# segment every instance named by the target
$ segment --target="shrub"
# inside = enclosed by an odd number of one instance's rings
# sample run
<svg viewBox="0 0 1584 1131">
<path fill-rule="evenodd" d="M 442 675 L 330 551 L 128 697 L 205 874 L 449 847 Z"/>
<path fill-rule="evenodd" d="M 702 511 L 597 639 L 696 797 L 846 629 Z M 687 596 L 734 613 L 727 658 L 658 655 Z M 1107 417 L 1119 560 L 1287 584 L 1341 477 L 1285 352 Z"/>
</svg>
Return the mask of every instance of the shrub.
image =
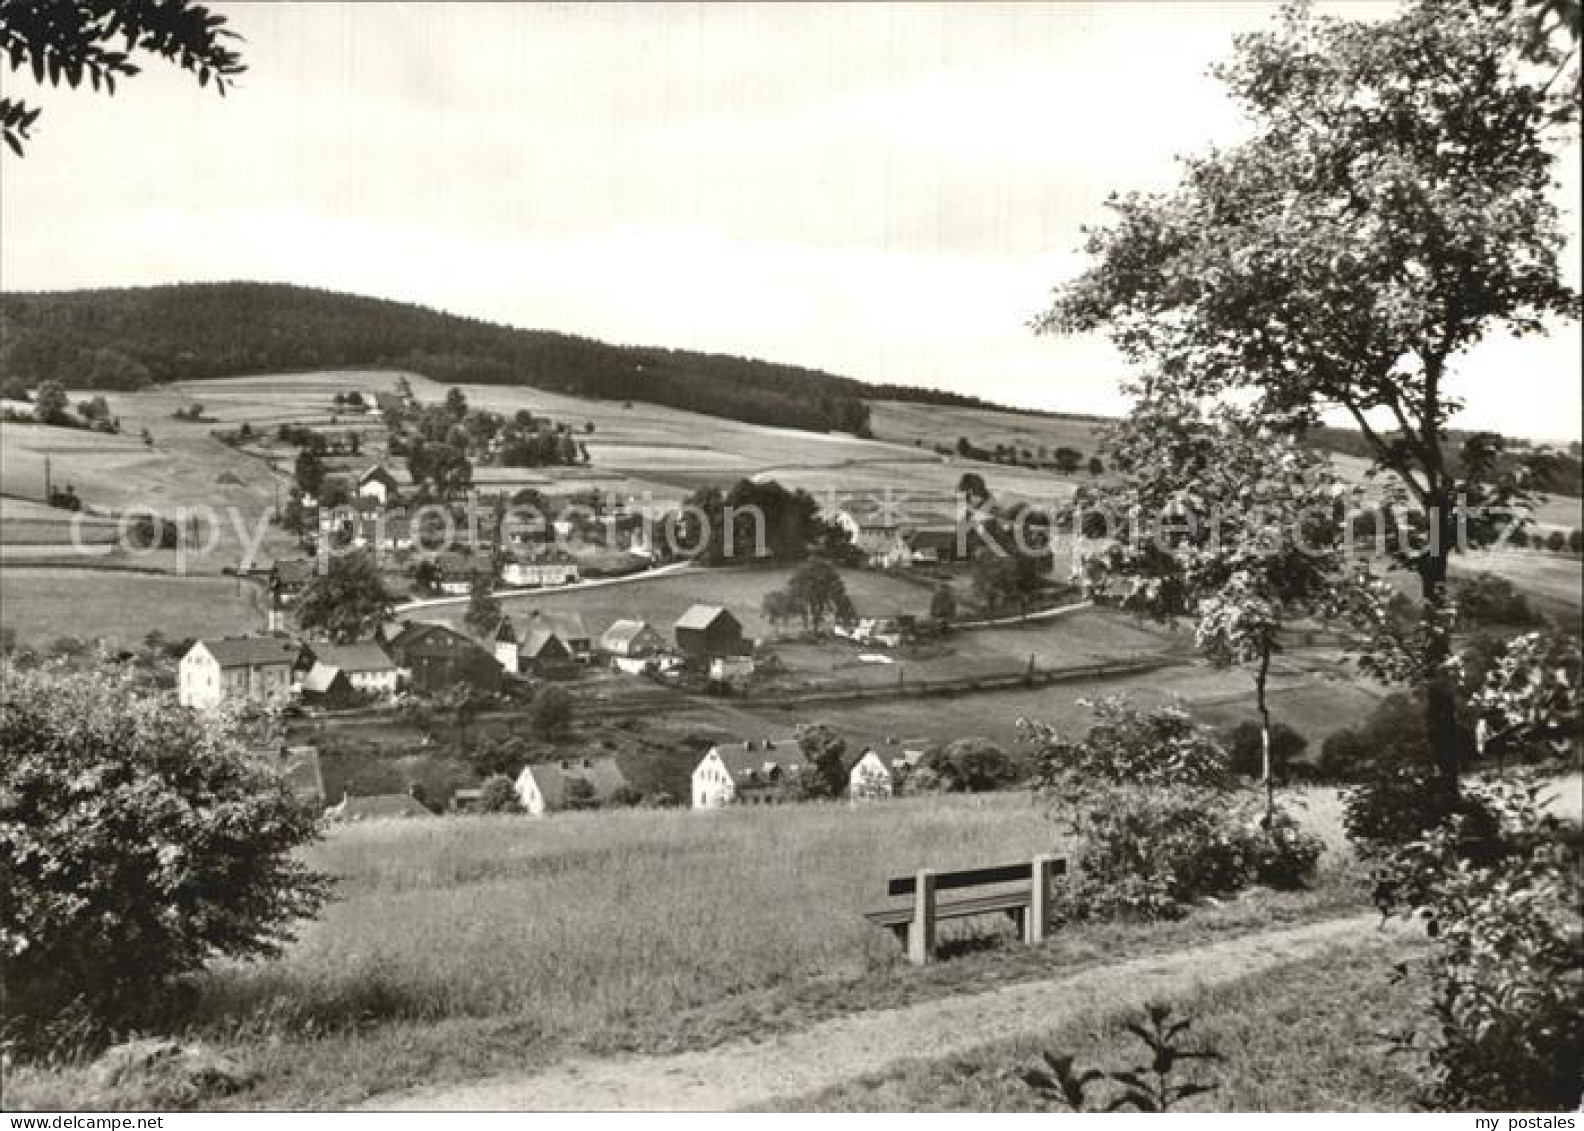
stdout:
<svg viewBox="0 0 1584 1131">
<path fill-rule="evenodd" d="M 1495 833 L 1494 819 L 1477 798 L 1465 794 L 1453 795 L 1438 787 L 1436 771 L 1424 763 L 1385 767 L 1368 779 L 1343 793 L 1343 824 L 1351 840 L 1368 855 L 1416 840 L 1456 815 L 1464 819 L 1465 835 L 1484 841 Z"/>
<path fill-rule="evenodd" d="M 1528 626 L 1538 622 L 1539 617 L 1524 594 L 1508 579 L 1486 572 L 1481 572 L 1454 583 L 1453 590 L 1460 627 L 1469 628 L 1485 625 Z"/>
<path fill-rule="evenodd" d="M 554 686 L 544 686 L 535 694 L 532 706 L 533 725 L 537 734 L 546 739 L 558 739 L 566 736 L 570 729 L 573 715 L 573 703 L 570 695 L 565 689 Z"/>
<path fill-rule="evenodd" d="M 22 671 L 6 660 L 0 668 L 0 750 L 0 848 L 8 865 L 0 874 L 0 947 L 6 963 L 7 1011 L 14 1033 L 26 1042 L 64 1011 L 86 1014 L 102 1030 L 133 1022 L 167 977 L 196 970 L 212 956 L 245 958 L 274 955 L 300 918 L 316 913 L 326 893 L 325 880 L 307 870 L 294 851 L 315 837 L 315 817 L 298 803 L 277 773 L 250 757 L 232 720 L 180 710 L 167 697 L 139 692 L 128 676 L 97 672 L 69 673 L 49 668 Z"/>
<path fill-rule="evenodd" d="M 1116 918 L 1166 919 L 1181 916 L 1190 904 L 1208 896 L 1226 896 L 1259 881 L 1283 887 L 1298 886 L 1310 876 L 1323 848 L 1317 839 L 1300 831 L 1290 817 L 1279 811 L 1268 829 L 1263 824 L 1263 799 L 1253 791 L 1230 792 L 1194 786 L 1096 784 L 1077 799 L 1057 800 L 1056 816 L 1079 841 L 1077 875 L 1059 891 L 1058 910 L 1071 919 Z"/>
<path fill-rule="evenodd" d="M 1393 693 L 1382 699 L 1362 725 L 1333 732 L 1323 742 L 1315 767 L 1315 776 L 1320 780 L 1338 783 L 1354 783 L 1373 779 L 1380 773 L 1401 766 L 1427 765 L 1430 761 L 1424 702 L 1420 694 Z M 1467 726 L 1459 726 L 1459 761 L 1466 764 L 1475 754 L 1474 735 Z"/>
<path fill-rule="evenodd" d="M 1425 1102 L 1448 1110 L 1574 1111 L 1584 1097 L 1579 1065 L 1584 1062 L 1584 1015 L 1577 1006 L 1584 989 L 1584 889 L 1579 829 L 1549 813 L 1536 780 L 1526 774 L 1470 787 L 1495 827 L 1495 851 L 1480 863 L 1466 859 L 1467 840 L 1485 833 L 1456 817 L 1389 854 L 1382 873 L 1392 897 L 1383 910 L 1423 920 L 1435 944 L 1425 964 L 1429 976 L 1431 1025 L 1425 1031 L 1400 1034 L 1399 1044 L 1425 1053 L 1431 1069 Z"/>
<path fill-rule="evenodd" d="M 1224 741 L 1228 756 L 1229 768 L 1235 773 L 1248 778 L 1259 779 L 1263 777 L 1263 748 L 1260 725 L 1253 721 L 1246 721 L 1228 731 Z M 1297 771 L 1295 764 L 1307 748 L 1307 739 L 1288 725 L 1276 722 L 1271 728 L 1271 760 L 1273 777 L 1278 781 L 1289 780 Z"/>
<path fill-rule="evenodd" d="M 998 746 L 984 738 L 970 737 L 956 740 L 928 754 L 923 764 L 932 773 L 936 788 L 949 792 L 986 792 L 1008 787 L 1021 779 L 1023 774 L 1015 760 Z"/>
<path fill-rule="evenodd" d="M 1081 782 L 1131 783 L 1146 786 L 1181 786 L 1225 788 L 1231 784 L 1227 753 L 1207 730 L 1195 724 L 1187 712 L 1173 705 L 1140 712 L 1119 696 L 1085 703 L 1095 720 L 1085 737 L 1076 743 L 1062 738 L 1051 726 L 1033 720 L 1019 719 L 1019 729 L 1024 740 L 1037 749 L 1042 783 L 1052 786 L 1058 779 L 1071 778 Z"/>
<path fill-rule="evenodd" d="M 480 791 L 479 806 L 480 811 L 486 813 L 511 813 L 520 812 L 521 808 L 515 786 L 512 780 L 503 774 L 495 774 L 486 779 L 483 783 Z"/>
<path fill-rule="evenodd" d="M 1222 1060 L 1220 1053 L 1210 1048 L 1189 1048 L 1183 1041 L 1191 1025 L 1190 1019 L 1174 1020 L 1169 1005 L 1147 1004 L 1143 1020 L 1128 1022 L 1125 1028 L 1143 1044 L 1148 1055 L 1144 1062 L 1122 1071 L 1076 1070 L 1073 1055 L 1042 1053 L 1045 1068 L 1021 1072 L 1021 1080 L 1042 1099 L 1074 1111 L 1116 1112 L 1129 1109 L 1151 1113 L 1167 1113 L 1184 1100 L 1216 1090 L 1220 1082 L 1181 1080 L 1176 1074 L 1189 1060 Z M 1102 1098 L 1092 1090 L 1097 1083 L 1111 1095 Z"/>
</svg>

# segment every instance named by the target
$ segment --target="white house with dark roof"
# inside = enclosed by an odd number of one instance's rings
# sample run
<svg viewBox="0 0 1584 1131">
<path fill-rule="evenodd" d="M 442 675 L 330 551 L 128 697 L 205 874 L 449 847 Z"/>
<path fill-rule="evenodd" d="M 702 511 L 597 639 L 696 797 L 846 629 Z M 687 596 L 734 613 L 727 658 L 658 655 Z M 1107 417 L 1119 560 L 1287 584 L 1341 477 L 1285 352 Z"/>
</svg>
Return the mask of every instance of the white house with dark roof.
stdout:
<svg viewBox="0 0 1584 1131">
<path fill-rule="evenodd" d="M 846 791 L 848 798 L 855 801 L 880 799 L 893 796 L 896 791 L 897 776 L 878 751 L 871 747 L 863 749 L 857 756 L 848 756 L 844 760 L 848 781 Z"/>
<path fill-rule="evenodd" d="M 592 653 L 593 643 L 592 638 L 580 613 L 572 612 L 534 610 L 524 623 L 524 639 L 537 630 L 548 632 L 559 638 L 573 658 L 580 662 L 587 662 Z"/>
<path fill-rule="evenodd" d="M 588 805 L 603 803 L 630 787 L 615 758 L 611 757 L 572 758 L 526 766 L 517 777 L 516 788 L 519 801 L 525 812 L 535 816 L 575 807 L 578 793 Z"/>
<path fill-rule="evenodd" d="M 805 758 L 796 740 L 791 737 L 765 739 L 752 739 L 739 743 L 718 745 L 711 748 L 692 772 L 692 809 L 713 809 L 735 804 L 765 804 L 779 800 L 785 788 L 805 769 Z"/>
<path fill-rule="evenodd" d="M 357 479 L 356 488 L 357 496 L 377 501 L 381 505 L 388 504 L 398 497 L 399 485 L 394 475 L 382 465 L 374 465 L 363 472 Z"/>
<path fill-rule="evenodd" d="M 178 701 L 185 706 L 206 709 L 225 703 L 248 703 L 265 704 L 285 701 L 291 694 L 293 669 L 302 653 L 300 647 L 292 641 L 272 636 L 242 636 L 196 641 L 182 658 L 178 667 Z"/>
</svg>

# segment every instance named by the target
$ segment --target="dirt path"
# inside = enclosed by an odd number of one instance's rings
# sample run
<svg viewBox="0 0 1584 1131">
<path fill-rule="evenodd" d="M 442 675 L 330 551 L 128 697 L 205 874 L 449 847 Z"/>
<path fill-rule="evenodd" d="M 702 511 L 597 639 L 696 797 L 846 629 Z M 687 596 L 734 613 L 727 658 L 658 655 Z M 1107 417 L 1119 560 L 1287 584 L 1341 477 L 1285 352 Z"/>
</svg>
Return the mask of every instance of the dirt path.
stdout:
<svg viewBox="0 0 1584 1131">
<path fill-rule="evenodd" d="M 502 1077 L 381 1097 L 369 1106 L 385 1110 L 640 1110 L 715 1111 L 775 1105 L 883 1070 L 903 1060 L 949 1058 L 995 1042 L 1044 1034 L 1092 1013 L 1135 1009 L 1144 1003 L 1227 982 L 1340 947 L 1368 951 L 1400 945 L 1399 932 L 1378 930 L 1374 915 L 1317 923 L 1214 943 L 1173 954 L 1137 959 L 1051 981 L 1017 985 L 900 1008 L 857 1013 L 756 1042 L 739 1042 L 693 1053 L 572 1060 L 555 1064 L 542 1073 Z"/>
</svg>

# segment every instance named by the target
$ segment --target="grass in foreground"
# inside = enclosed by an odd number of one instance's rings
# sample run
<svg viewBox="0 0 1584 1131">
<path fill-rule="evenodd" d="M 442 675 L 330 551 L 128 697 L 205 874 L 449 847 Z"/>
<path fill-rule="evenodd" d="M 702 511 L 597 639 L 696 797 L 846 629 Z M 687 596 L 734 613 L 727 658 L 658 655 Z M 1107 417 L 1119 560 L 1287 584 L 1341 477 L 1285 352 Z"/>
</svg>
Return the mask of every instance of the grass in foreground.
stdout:
<svg viewBox="0 0 1584 1131">
<path fill-rule="evenodd" d="M 1102 924 L 1071 928 L 1040 949 L 1007 944 L 1004 926 L 958 939 L 963 958 L 918 971 L 904 965 L 889 934 L 871 927 L 860 913 L 882 902 L 885 878 L 926 866 L 947 869 L 1016 860 L 1053 848 L 1055 828 L 1026 794 L 921 799 L 862 807 L 837 805 L 731 810 L 709 814 L 639 811 L 551 818 L 475 818 L 341 828 L 313 852 L 313 864 L 340 877 L 339 898 L 280 960 L 259 966 L 220 968 L 197 983 L 197 1006 L 178 1026 L 232 1054 L 259 1073 L 255 1086 L 222 1102 L 242 1109 L 349 1105 L 380 1092 L 544 1064 L 569 1051 L 670 1051 L 792 1028 L 841 1013 L 904 1004 L 1064 973 L 1126 957 L 1357 911 L 1363 892 L 1337 853 L 1313 892 L 1254 893 L 1165 925 Z M 81 1071 L 19 1073 L 7 1085 L 13 1105 L 87 1107 Z M 1323 835 L 1335 812 L 1317 796 L 1306 813 Z"/>
<path fill-rule="evenodd" d="M 1420 1081 L 1410 1060 L 1389 1054 L 1383 1033 L 1399 1028 L 1419 1009 L 1410 989 L 1390 978 L 1392 958 L 1407 944 L 1401 938 L 1388 942 L 1378 940 L 1285 966 L 1221 987 L 1189 994 L 1171 1003 L 1174 1017 L 1193 1020 L 1186 1047 L 1216 1049 L 1224 1060 L 1189 1064 L 1182 1078 L 1216 1083 L 1216 1090 L 1185 1102 L 1183 1111 L 1411 1111 Z M 1040 1111 L 1043 1101 L 1018 1078 L 1023 1069 L 1039 1066 L 1042 1051 L 1076 1055 L 1078 1068 L 1101 1067 L 1113 1070 L 1148 1062 L 1147 1050 L 1121 1027 L 1132 1016 L 1108 1016 L 1064 1028 L 1042 1040 L 1010 1042 L 945 1062 L 919 1062 L 807 1098 L 789 1107 L 802 1111 Z"/>
</svg>

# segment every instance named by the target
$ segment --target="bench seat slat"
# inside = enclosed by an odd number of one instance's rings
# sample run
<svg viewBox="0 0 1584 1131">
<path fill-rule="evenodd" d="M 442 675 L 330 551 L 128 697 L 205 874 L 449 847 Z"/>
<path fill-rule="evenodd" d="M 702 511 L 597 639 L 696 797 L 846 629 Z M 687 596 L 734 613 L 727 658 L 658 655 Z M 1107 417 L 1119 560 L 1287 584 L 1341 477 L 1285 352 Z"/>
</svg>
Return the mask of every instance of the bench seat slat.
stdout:
<svg viewBox="0 0 1584 1131">
<path fill-rule="evenodd" d="M 1031 902 L 1031 893 L 1024 891 L 984 896 L 938 904 L 936 910 L 936 919 L 950 919 L 997 912 L 1002 912 L 1028 907 Z M 866 912 L 865 917 L 878 926 L 893 927 L 912 922 L 914 912 L 912 906 Z"/>
<path fill-rule="evenodd" d="M 1032 880 L 1032 863 L 1024 863 L 995 866 L 937 874 L 935 884 L 937 891 L 1001 883 Z M 891 878 L 888 884 L 888 896 L 912 895 L 916 889 L 916 876 L 910 876 Z M 1053 862 L 1054 875 L 1065 874 L 1066 860 L 1059 858 Z"/>
</svg>

